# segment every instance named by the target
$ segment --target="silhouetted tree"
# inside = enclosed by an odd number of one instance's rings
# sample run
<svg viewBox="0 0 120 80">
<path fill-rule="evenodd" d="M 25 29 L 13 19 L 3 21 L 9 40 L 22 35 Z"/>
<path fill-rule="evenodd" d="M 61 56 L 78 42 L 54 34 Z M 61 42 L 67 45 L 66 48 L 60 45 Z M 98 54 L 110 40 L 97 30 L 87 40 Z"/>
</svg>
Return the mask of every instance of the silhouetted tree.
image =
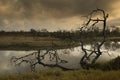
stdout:
<svg viewBox="0 0 120 80">
<path fill-rule="evenodd" d="M 58 32 L 54 32 L 54 36 L 59 36 L 64 38 L 68 37 L 72 37 L 76 35 L 77 34 L 76 38 L 78 36 L 79 36 L 80 44 L 82 50 L 84 54 L 81 60 L 80 61 L 80 65 L 85 69 L 89 69 L 90 65 L 94 64 L 98 58 L 99 58 L 101 54 L 102 55 L 103 51 L 102 53 L 101 48 L 104 44 L 106 40 L 106 26 L 108 15 L 104 10 L 100 9 L 95 9 L 97 10 L 93 10 L 87 18 L 88 18 L 88 21 L 81 27 L 79 32 L 75 33 L 76 32 L 70 33 L 65 31 L 61 32 L 62 31 Z M 28 55 L 26 55 L 22 57 L 12 57 L 11 61 L 15 63 L 16 65 L 20 65 L 25 62 L 25 63 L 29 63 L 31 67 L 31 70 L 35 71 L 35 66 L 38 64 L 49 67 L 56 67 L 60 68 L 64 70 L 73 70 L 68 68 L 67 68 L 60 65 L 61 64 L 67 63 L 67 61 L 60 58 L 59 54 L 54 47 L 55 47 L 52 41 L 52 45 L 51 48 L 47 49 L 44 49 L 45 52 L 40 52 L 43 50 L 39 50 L 36 52 L 34 52 Z M 97 41 L 94 33 L 93 32 L 99 31 L 98 28 L 95 28 L 98 23 L 103 23 L 103 26 L 99 29 L 101 29 L 102 37 L 102 39 L 98 41 Z M 56 63 L 52 64 L 43 62 L 43 59 L 44 61 L 46 56 L 49 56 L 49 61 L 53 61 Z M 94 14 L 97 14 L 95 13 L 99 13 L 101 14 L 101 18 L 97 17 L 98 18 L 94 18 Z M 90 43 L 91 48 L 86 48 L 86 42 L 89 41 Z M 33 56 L 33 59 L 28 59 L 29 56 Z M 92 33 L 91 35 L 87 33 L 87 32 Z"/>
<path fill-rule="evenodd" d="M 67 61 L 60 58 L 60 57 L 56 49 L 54 49 L 54 45 L 55 45 L 52 41 L 52 45 L 51 48 L 42 50 L 39 50 L 30 54 L 20 57 L 15 57 L 14 55 L 11 59 L 11 62 L 15 64 L 15 66 L 19 66 L 23 63 L 27 63 L 31 65 L 30 66 L 32 71 L 35 71 L 36 68 L 35 68 L 37 64 L 41 65 L 45 67 L 55 68 L 53 67 L 59 68 L 63 70 L 73 70 L 62 66 L 61 64 L 63 64 L 67 63 Z M 46 63 L 45 61 L 47 56 L 48 60 L 49 58 L 50 63 Z"/>
<path fill-rule="evenodd" d="M 84 26 L 80 28 L 80 34 L 83 35 L 84 35 L 85 30 L 86 31 L 93 30 L 96 25 L 101 22 L 103 23 L 103 26 L 99 29 L 102 29 L 102 39 L 100 41 L 96 41 L 95 39 L 96 37 L 94 36 L 87 40 L 90 41 L 91 41 L 90 44 L 91 48 L 89 49 L 85 47 L 85 41 L 87 38 L 87 36 L 80 36 L 80 42 L 81 46 L 80 44 L 82 50 L 84 54 L 84 55 L 80 61 L 80 63 L 82 67 L 82 68 L 87 69 L 89 69 L 90 65 L 94 64 L 96 61 L 100 56 L 101 55 L 102 55 L 101 47 L 103 46 L 106 40 L 106 26 L 108 15 L 104 10 L 100 9 L 95 9 L 97 10 L 93 10 L 89 15 L 87 18 L 88 18 L 88 21 L 83 25 Z M 99 17 L 95 18 L 93 18 L 97 15 L 94 15 L 98 13 L 102 14 L 101 15 L 100 19 Z"/>
</svg>

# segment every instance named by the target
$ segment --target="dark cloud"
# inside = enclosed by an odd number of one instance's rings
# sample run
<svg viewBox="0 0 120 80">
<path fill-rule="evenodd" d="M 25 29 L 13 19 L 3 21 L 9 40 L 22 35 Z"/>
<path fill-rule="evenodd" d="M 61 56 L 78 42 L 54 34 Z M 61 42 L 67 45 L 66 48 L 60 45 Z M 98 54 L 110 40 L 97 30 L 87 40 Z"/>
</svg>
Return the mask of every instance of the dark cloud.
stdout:
<svg viewBox="0 0 120 80">
<path fill-rule="evenodd" d="M 83 15 L 89 12 L 97 7 L 99 7 L 107 10 L 108 9 L 110 8 L 111 1 L 112 2 L 116 1 L 114 0 L 98 0 L 100 1 L 96 0 L 0 0 L 0 2 L 4 7 L 6 6 L 10 7 L 8 9 L 10 10 L 3 11 L 4 14 L 2 15 L 10 17 L 14 17 L 14 16 L 19 18 L 23 17 L 30 18 L 36 18 L 37 15 L 37 18 L 48 18 L 46 17 L 60 18 L 69 17 L 79 15 Z M 7 12 L 8 11 L 10 12 Z"/>
<path fill-rule="evenodd" d="M 17 30 L 22 28 L 26 30 L 27 29 L 31 28 L 30 25 L 23 27 L 19 27 L 19 26 L 23 26 L 25 21 L 31 22 L 34 28 L 34 25 L 37 25 L 32 22 L 40 21 L 37 23 L 41 23 L 43 24 L 39 27 L 42 27 L 44 25 L 54 26 L 54 28 L 58 26 L 58 22 L 61 26 L 57 27 L 66 28 L 64 27 L 69 28 L 64 25 L 64 24 L 68 23 L 72 23 L 67 26 L 72 25 L 78 25 L 78 24 L 71 22 L 73 18 L 73 17 L 77 17 L 75 18 L 79 23 L 83 20 L 79 20 L 79 22 L 77 19 L 81 17 L 78 16 L 86 15 L 87 14 L 94 9 L 99 8 L 101 8 L 107 11 L 111 12 L 113 11 L 112 6 L 113 5 L 115 1 L 120 1 L 118 0 L 85 0 L 0 0 L 0 29 L 10 30 L 12 29 Z M 47 22 L 52 23 L 50 24 L 55 23 L 52 25 L 46 24 L 47 23 Z M 64 23 L 59 21 L 59 20 L 63 19 Z M 13 27 L 13 24 L 18 26 L 15 27 Z M 44 22 L 45 24 L 44 24 L 41 22 Z M 54 25 L 56 25 L 57 23 L 57 26 Z M 69 17 L 69 21 L 68 19 Z M 71 17 L 71 21 L 70 20 Z M 71 26 L 73 27 L 75 26 Z"/>
</svg>

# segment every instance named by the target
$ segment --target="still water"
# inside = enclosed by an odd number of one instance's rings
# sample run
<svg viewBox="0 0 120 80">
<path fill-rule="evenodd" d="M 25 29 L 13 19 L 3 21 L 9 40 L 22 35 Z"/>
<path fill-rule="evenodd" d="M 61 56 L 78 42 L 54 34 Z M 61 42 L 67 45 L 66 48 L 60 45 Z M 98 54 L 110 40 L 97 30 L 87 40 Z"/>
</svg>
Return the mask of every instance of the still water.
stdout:
<svg viewBox="0 0 120 80">
<path fill-rule="evenodd" d="M 16 73 L 20 73 L 30 71 L 30 68 L 28 64 L 24 64 L 20 66 L 16 66 L 16 67 L 10 63 L 10 60 L 12 56 L 19 56 L 17 57 L 23 56 L 27 54 L 29 54 L 35 51 L 0 51 L 0 74 L 5 74 Z M 70 68 L 81 68 L 79 62 L 81 58 L 84 54 L 83 54 L 80 45 L 79 47 L 75 47 L 71 49 L 62 49 L 57 51 L 62 59 L 66 60 L 69 62 L 63 65 L 64 66 Z M 118 56 L 120 56 L 120 49 L 119 47 L 115 49 L 108 49 L 108 47 L 106 48 L 105 45 L 102 49 L 104 52 L 103 53 L 97 61 L 99 62 L 103 61 L 107 61 L 112 59 Z M 48 68 L 44 67 L 40 65 L 38 66 L 39 70 L 45 69 L 49 69 Z M 89 48 L 89 45 L 85 46 Z M 48 61 L 46 58 L 46 62 Z M 108 54 L 109 51 L 109 56 Z M 106 52 L 107 51 L 107 54 Z"/>
</svg>

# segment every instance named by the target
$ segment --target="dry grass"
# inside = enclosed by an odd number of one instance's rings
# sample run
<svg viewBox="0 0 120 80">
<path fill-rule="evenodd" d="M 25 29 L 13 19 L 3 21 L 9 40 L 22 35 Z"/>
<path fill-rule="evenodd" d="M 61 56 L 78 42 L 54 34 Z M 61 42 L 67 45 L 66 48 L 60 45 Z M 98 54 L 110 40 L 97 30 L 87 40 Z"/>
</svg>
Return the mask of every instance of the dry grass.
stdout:
<svg viewBox="0 0 120 80">
<path fill-rule="evenodd" d="M 45 71 L 38 72 L 36 73 L 29 73 L 18 75 L 19 74 L 13 75 L 5 75 L 1 76 L 3 75 L 0 76 L 0 80 L 120 80 L 120 71 L 106 71 L 106 72 L 98 70 L 88 70 L 90 71 L 84 70 L 72 71 L 68 71 L 52 70 L 48 70 L 50 71 L 45 70 Z"/>
<path fill-rule="evenodd" d="M 54 44 L 56 44 L 56 48 L 67 48 L 71 47 L 78 46 L 78 43 L 72 42 L 68 41 L 70 40 L 65 41 L 67 40 L 62 40 L 58 38 L 50 37 L 31 37 L 25 36 L 27 37 L 23 36 L 0 36 L 0 49 L 3 50 L 35 50 L 41 48 L 45 49 L 43 48 L 51 47 L 53 41 Z M 120 40 L 120 37 L 110 37 L 112 38 L 108 38 L 108 40 Z M 96 38 L 100 40 L 102 38 Z"/>
<path fill-rule="evenodd" d="M 61 48 L 62 47 L 66 47 L 71 45 L 73 45 L 71 46 L 76 45 L 76 43 L 68 42 L 70 41 L 61 40 L 57 38 L 47 37 L 29 37 L 19 36 L 21 37 L 17 36 L 0 36 L 0 49 L 5 50 L 28 50 L 26 49 L 30 50 L 28 49 L 32 50 L 42 48 L 51 47 L 53 41 L 53 43 L 54 43 L 56 47 Z"/>
</svg>

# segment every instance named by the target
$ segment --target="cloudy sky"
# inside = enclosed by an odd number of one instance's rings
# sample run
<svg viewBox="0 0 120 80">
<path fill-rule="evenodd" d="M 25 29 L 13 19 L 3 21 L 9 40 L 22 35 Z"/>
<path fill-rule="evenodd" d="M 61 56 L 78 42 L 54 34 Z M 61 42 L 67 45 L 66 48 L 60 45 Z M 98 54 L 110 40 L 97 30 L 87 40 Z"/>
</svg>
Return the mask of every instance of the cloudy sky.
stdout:
<svg viewBox="0 0 120 80">
<path fill-rule="evenodd" d="M 76 29 L 84 22 L 84 18 L 82 16 L 86 15 L 91 11 L 94 9 L 99 8 L 103 9 L 108 13 L 109 13 L 108 25 L 111 25 L 120 26 L 120 0 L 0 0 L 0 30 L 21 30 L 29 30 L 32 28 L 39 30 L 40 29 L 45 28 L 51 31 L 62 29 L 70 30 L 72 29 Z"/>
</svg>

